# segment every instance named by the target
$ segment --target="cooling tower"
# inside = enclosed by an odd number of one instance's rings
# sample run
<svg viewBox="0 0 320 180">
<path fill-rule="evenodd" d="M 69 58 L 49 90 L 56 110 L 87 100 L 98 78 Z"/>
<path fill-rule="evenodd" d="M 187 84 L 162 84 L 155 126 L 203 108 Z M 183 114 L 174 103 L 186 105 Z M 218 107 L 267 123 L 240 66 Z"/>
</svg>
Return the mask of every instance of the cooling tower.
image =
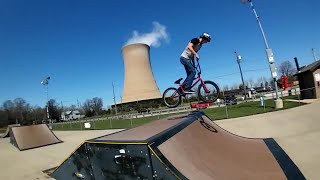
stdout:
<svg viewBox="0 0 320 180">
<path fill-rule="evenodd" d="M 144 100 L 161 98 L 161 94 L 157 85 L 154 78 L 151 67 L 150 58 L 150 47 L 145 44 L 136 43 L 138 44 L 131 44 L 126 46 L 122 48 L 122 53 L 124 61 L 125 70 L 124 73 L 125 75 L 124 80 L 124 84 L 122 98 L 122 103 L 124 103 Z"/>
</svg>

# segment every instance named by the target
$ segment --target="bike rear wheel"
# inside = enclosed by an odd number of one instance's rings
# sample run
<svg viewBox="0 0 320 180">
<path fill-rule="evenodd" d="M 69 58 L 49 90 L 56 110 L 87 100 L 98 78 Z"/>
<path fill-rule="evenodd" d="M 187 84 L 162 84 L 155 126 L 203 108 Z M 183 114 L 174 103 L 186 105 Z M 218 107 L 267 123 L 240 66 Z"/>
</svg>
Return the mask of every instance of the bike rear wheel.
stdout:
<svg viewBox="0 0 320 180">
<path fill-rule="evenodd" d="M 178 106 L 181 102 L 181 96 L 177 89 L 173 87 L 171 87 L 169 88 L 164 91 L 162 99 L 165 105 L 170 108 L 174 108 Z"/>
<path fill-rule="evenodd" d="M 200 84 L 198 88 L 198 95 L 201 100 L 205 102 L 210 103 L 215 102 L 218 98 L 220 94 L 220 91 L 218 85 L 211 81 L 205 81 L 204 80 L 205 88 L 203 84 Z"/>
</svg>

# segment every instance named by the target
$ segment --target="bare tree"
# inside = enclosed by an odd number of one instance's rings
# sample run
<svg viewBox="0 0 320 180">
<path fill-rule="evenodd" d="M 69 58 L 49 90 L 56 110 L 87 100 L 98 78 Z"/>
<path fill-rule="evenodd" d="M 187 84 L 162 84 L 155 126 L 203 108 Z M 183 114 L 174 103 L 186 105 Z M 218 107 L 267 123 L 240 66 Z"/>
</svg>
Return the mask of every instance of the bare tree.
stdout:
<svg viewBox="0 0 320 180">
<path fill-rule="evenodd" d="M 222 90 L 225 91 L 229 90 L 229 86 L 228 85 L 224 85 Z"/>
<path fill-rule="evenodd" d="M 239 88 L 239 84 L 238 83 L 234 83 L 231 87 L 230 90 L 235 90 Z"/>
<path fill-rule="evenodd" d="M 252 78 L 251 77 L 248 81 L 250 87 L 251 89 L 254 85 L 254 82 Z"/>
<path fill-rule="evenodd" d="M 255 84 L 256 87 L 265 87 L 265 83 L 268 82 L 267 78 L 265 77 L 261 77 L 259 78 L 258 78 Z"/>
<path fill-rule="evenodd" d="M 14 110 L 14 103 L 10 100 L 8 100 L 4 102 L 3 105 L 3 109 L 6 117 L 6 121 L 10 124 L 14 124 L 15 123 Z"/>
<path fill-rule="evenodd" d="M 41 107 L 36 106 L 32 108 L 33 110 L 33 117 L 34 121 L 38 122 L 42 122 L 40 121 L 45 120 L 47 115 L 46 114 L 46 110 L 45 108 L 41 108 Z"/>
<path fill-rule="evenodd" d="M 60 120 L 61 114 L 62 113 L 62 109 L 58 107 L 58 104 L 57 104 L 55 99 L 50 99 L 49 102 L 49 113 L 50 119 Z"/>
<path fill-rule="evenodd" d="M 94 97 L 92 100 L 92 107 L 95 112 L 96 115 L 100 115 L 102 111 L 103 103 L 102 99 L 97 97 Z"/>
<path fill-rule="evenodd" d="M 278 68 L 279 74 L 288 76 L 292 76 L 295 72 L 295 70 L 291 62 L 287 60 L 282 62 L 281 62 Z"/>
<path fill-rule="evenodd" d="M 14 115 L 16 120 L 20 123 L 22 123 L 25 119 L 26 121 L 26 115 L 30 105 L 28 104 L 27 103 L 24 99 L 19 97 L 19 98 L 14 99 Z"/>
</svg>

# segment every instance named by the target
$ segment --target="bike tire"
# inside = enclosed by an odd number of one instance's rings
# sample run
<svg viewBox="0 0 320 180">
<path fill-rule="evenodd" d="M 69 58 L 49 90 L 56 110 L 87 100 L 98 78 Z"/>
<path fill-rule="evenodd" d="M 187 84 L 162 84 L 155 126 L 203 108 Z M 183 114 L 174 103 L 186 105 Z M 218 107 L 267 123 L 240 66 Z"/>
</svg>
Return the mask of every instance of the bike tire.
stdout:
<svg viewBox="0 0 320 180">
<path fill-rule="evenodd" d="M 176 88 L 172 87 L 168 88 L 164 91 L 162 98 L 163 102 L 166 106 L 170 108 L 174 108 L 180 105 L 181 101 L 181 95 Z M 174 91 L 174 93 L 177 93 L 178 98 L 176 103 L 172 103 L 168 100 L 166 98 L 167 93 L 171 92 L 169 91 Z"/>
<path fill-rule="evenodd" d="M 207 84 L 215 88 L 216 92 L 215 94 L 217 94 L 211 99 L 209 99 L 202 95 L 201 92 L 202 88 L 204 91 L 203 84 L 200 84 L 198 88 L 198 97 L 203 101 L 208 103 L 212 103 L 215 102 L 218 98 L 220 94 L 220 90 L 217 84 L 211 81 L 204 81 L 204 84 L 208 85 Z"/>
</svg>

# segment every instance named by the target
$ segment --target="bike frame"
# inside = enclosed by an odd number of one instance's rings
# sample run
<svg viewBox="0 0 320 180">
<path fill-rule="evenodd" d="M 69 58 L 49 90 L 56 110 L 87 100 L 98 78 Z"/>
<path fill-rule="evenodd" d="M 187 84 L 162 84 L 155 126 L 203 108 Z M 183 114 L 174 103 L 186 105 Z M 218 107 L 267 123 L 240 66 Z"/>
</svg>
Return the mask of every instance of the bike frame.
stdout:
<svg viewBox="0 0 320 180">
<path fill-rule="evenodd" d="M 193 66 L 195 69 L 197 73 L 197 78 L 196 76 L 193 80 L 193 84 L 191 85 L 191 89 L 192 88 L 198 84 L 198 82 L 202 82 L 201 83 L 203 86 L 206 93 L 209 93 L 210 92 L 207 88 L 201 76 L 201 69 L 200 64 L 197 59 L 197 66 L 194 66 L 194 62 L 193 60 L 193 64 L 192 62 Z M 183 91 L 181 92 L 184 92 L 183 86 L 187 83 L 186 82 L 182 84 L 180 84 L 178 90 L 179 88 Z"/>
</svg>

